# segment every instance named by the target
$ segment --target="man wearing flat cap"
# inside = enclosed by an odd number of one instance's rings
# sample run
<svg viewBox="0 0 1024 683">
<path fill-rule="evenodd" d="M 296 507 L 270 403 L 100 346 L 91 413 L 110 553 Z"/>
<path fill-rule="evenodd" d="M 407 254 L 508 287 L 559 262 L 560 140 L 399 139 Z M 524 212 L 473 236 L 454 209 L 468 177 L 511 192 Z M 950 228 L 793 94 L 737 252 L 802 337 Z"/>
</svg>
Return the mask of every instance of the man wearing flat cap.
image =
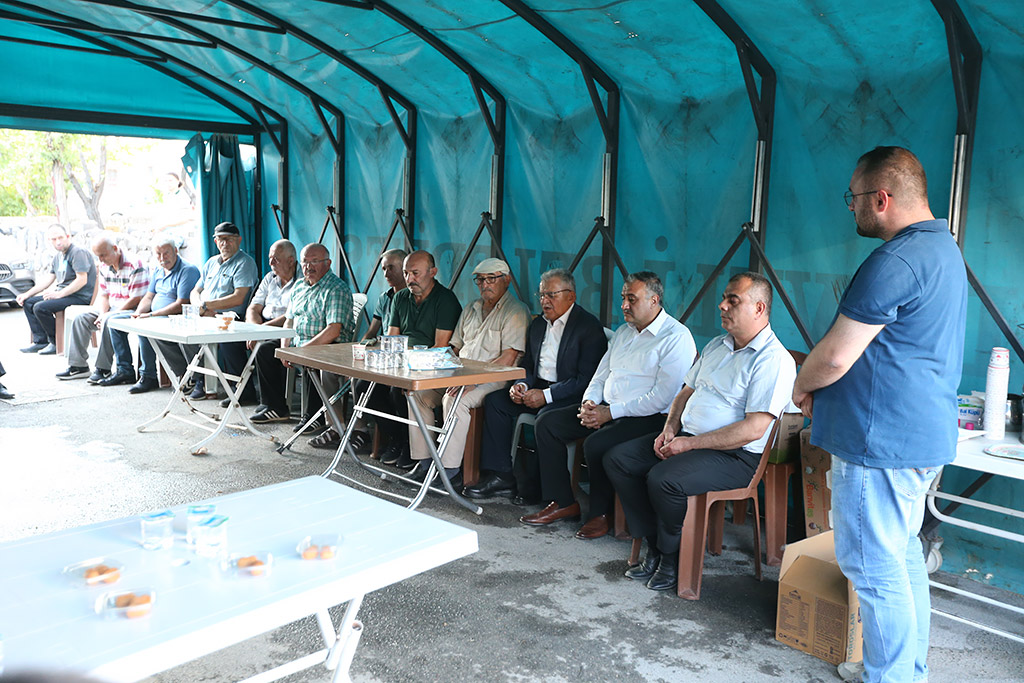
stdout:
<svg viewBox="0 0 1024 683">
<path fill-rule="evenodd" d="M 480 297 L 464 308 L 453 332 L 450 343 L 460 358 L 494 363 L 507 366 L 515 366 L 526 347 L 526 332 L 531 320 L 528 307 L 509 291 L 510 269 L 505 260 L 489 258 L 482 261 L 474 270 L 474 281 L 480 292 Z M 464 453 L 470 420 L 469 410 L 481 406 L 487 394 L 505 388 L 508 382 L 494 382 L 467 387 L 456 409 L 457 419 L 442 459 L 446 474 L 455 486 L 461 483 L 457 477 Z M 416 400 L 423 415 L 432 415 L 435 407 L 441 402 L 445 420 L 449 416 L 458 388 L 446 390 L 431 390 L 412 393 L 410 400 Z M 418 463 L 411 474 L 412 478 L 423 479 L 430 466 L 429 450 L 418 428 L 410 426 L 410 439 L 411 458 Z"/>
<path fill-rule="evenodd" d="M 245 320 L 246 306 L 252 289 L 259 281 L 257 266 L 253 258 L 240 249 L 242 239 L 238 227 L 230 222 L 221 222 L 214 230 L 214 242 L 220 254 L 212 256 L 201 268 L 200 277 L 190 295 L 191 304 L 199 306 L 201 316 L 213 316 L 230 311 L 235 313 L 238 320 Z M 247 350 L 244 341 L 219 344 L 220 364 L 227 374 L 240 375 L 247 361 Z M 165 342 L 158 342 L 174 372 L 180 377 L 199 347 L 183 347 Z M 193 399 L 205 398 L 205 387 L 203 375 L 197 375 L 191 395 Z M 256 404 L 256 392 L 253 383 L 248 383 L 240 403 Z"/>
</svg>

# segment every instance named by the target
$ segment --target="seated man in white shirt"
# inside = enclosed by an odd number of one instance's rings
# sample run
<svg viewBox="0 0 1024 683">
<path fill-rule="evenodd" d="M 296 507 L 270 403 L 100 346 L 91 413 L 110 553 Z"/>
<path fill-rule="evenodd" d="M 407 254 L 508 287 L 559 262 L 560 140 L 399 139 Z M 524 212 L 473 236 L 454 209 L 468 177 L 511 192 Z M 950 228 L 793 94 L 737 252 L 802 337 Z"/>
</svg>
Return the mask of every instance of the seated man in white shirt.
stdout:
<svg viewBox="0 0 1024 683">
<path fill-rule="evenodd" d="M 546 525 L 562 519 L 580 519 L 580 507 L 573 494 L 567 463 L 567 444 L 584 437 L 583 449 L 590 473 L 590 506 L 588 520 L 575 534 L 578 539 L 593 539 L 608 533 L 614 493 L 604 471 L 603 461 L 607 451 L 613 446 L 659 428 L 672 399 L 696 356 L 695 344 L 689 330 L 662 308 L 663 284 L 657 275 L 646 270 L 628 275 L 622 290 L 622 310 L 626 324 L 619 327 L 584 394 L 581 407 L 571 406 L 539 415 L 536 425 L 536 438 L 540 467 L 542 500 L 551 501 L 541 511 L 521 517 L 519 521 L 532 526 Z"/>
<path fill-rule="evenodd" d="M 769 326 L 772 292 L 770 283 L 760 274 L 749 272 L 731 277 L 719 306 L 724 333 L 709 342 L 687 375 L 660 432 L 655 432 L 614 446 L 605 457 L 605 471 L 620 496 L 631 535 L 647 539 L 646 559 L 626 571 L 627 578 L 644 581 L 651 590 L 670 590 L 676 587 L 681 532 L 689 495 L 748 486 L 756 470 L 773 422 L 788 407 L 796 375 L 795 362 Z"/>
<path fill-rule="evenodd" d="M 274 243 L 269 250 L 268 259 L 271 270 L 261 281 L 246 311 L 246 321 L 250 323 L 280 327 L 284 324 L 293 289 L 298 278 L 296 248 L 289 240 L 283 239 Z M 282 346 L 279 340 L 270 340 L 262 342 L 250 341 L 246 343 L 247 348 L 256 354 L 255 367 L 258 383 L 259 406 L 251 419 L 254 423 L 266 423 L 286 421 L 290 418 L 288 399 L 284 394 L 286 379 L 286 369 L 273 353 Z"/>
</svg>

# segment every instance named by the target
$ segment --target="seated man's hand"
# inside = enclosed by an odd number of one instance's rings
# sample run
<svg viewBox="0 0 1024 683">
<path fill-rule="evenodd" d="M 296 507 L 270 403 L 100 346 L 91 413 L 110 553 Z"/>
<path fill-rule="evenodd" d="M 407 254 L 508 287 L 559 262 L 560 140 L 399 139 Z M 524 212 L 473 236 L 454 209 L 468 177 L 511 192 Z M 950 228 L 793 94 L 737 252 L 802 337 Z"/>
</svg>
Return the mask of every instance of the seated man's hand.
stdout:
<svg viewBox="0 0 1024 683">
<path fill-rule="evenodd" d="M 526 383 L 517 383 L 510 386 L 509 393 L 510 399 L 516 404 L 523 404 L 523 398 L 528 389 Z"/>
<path fill-rule="evenodd" d="M 137 318 L 142 319 L 147 318 L 152 316 L 152 312 L 137 313 L 139 312 L 133 312 L 131 315 L 132 318 Z"/>
<path fill-rule="evenodd" d="M 60 292 L 53 290 L 46 290 L 42 295 L 43 300 L 50 300 L 55 299 L 61 297 Z"/>
<path fill-rule="evenodd" d="M 530 389 L 523 394 L 522 403 L 532 409 L 538 409 L 544 406 L 547 402 L 542 390 L 536 389 Z"/>
<path fill-rule="evenodd" d="M 585 401 L 582 405 L 578 416 L 582 426 L 592 429 L 597 429 L 612 419 L 609 406 L 596 404 L 591 401 Z"/>
<path fill-rule="evenodd" d="M 687 437 L 681 436 L 677 436 L 671 429 L 664 429 L 655 439 L 653 450 L 656 456 L 663 460 L 688 450 L 687 445 Z"/>
<path fill-rule="evenodd" d="M 454 396 L 458 394 L 460 387 L 450 387 L 446 390 L 446 394 L 450 396 Z M 465 385 L 465 392 L 467 393 L 474 390 L 478 385 Z"/>
<path fill-rule="evenodd" d="M 799 407 L 804 417 L 812 419 L 814 395 L 812 392 L 799 392 L 794 388 L 793 398 L 792 396 L 793 402 L 797 407 Z"/>
<path fill-rule="evenodd" d="M 246 348 L 251 351 L 251 350 L 255 349 L 256 346 L 259 342 L 256 340 L 248 340 L 246 343 Z"/>
</svg>

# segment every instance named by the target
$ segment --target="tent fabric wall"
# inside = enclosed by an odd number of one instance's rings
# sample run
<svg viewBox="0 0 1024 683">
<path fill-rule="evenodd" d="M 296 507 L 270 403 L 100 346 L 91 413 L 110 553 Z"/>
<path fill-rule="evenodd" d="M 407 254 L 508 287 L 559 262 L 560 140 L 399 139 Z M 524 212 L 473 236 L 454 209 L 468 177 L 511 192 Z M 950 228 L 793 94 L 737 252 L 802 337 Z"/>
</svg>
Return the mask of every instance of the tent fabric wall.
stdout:
<svg viewBox="0 0 1024 683">
<path fill-rule="evenodd" d="M 905 2 L 818 0 L 718 0 L 775 68 L 778 79 L 765 249 L 815 340 L 825 333 L 835 313 L 836 290 L 876 244 L 858 237 L 842 199 L 856 157 L 877 144 L 904 144 L 919 154 L 929 175 L 932 209 L 942 217 L 948 212 L 956 111 L 944 25 L 931 0 Z M 665 278 L 667 307 L 677 316 L 699 289 L 750 215 L 756 132 L 735 46 L 696 4 L 674 0 L 620 0 L 583 7 L 569 0 L 526 0 L 529 5 L 592 58 L 621 88 L 618 206 L 615 243 L 629 270 L 652 269 Z M 288 122 L 289 195 L 281 197 L 278 153 L 263 135 L 263 242 L 268 245 L 279 235 L 270 204 L 285 205 L 296 244 L 317 239 L 335 195 L 335 155 L 304 87 L 344 113 L 344 244 L 363 287 L 403 196 L 404 145 L 376 86 L 295 35 L 248 31 L 194 21 L 190 24 L 251 55 L 152 41 L 148 43 L 220 79 L 222 88 L 174 63 L 164 66 L 250 112 L 253 105 L 232 88 L 278 111 Z M 498 0 L 392 0 L 392 4 L 466 59 L 508 99 L 503 247 L 526 292 L 534 291 L 541 271 L 569 264 L 600 211 L 603 137 L 578 64 Z M 446 283 L 488 206 L 492 145 L 467 76 L 431 47 L 383 13 L 325 3 L 266 0 L 257 6 L 299 27 L 360 64 L 415 104 L 418 130 L 415 206 L 415 244 L 436 250 L 442 279 Z M 959 0 L 960 7 L 983 47 L 982 75 L 964 256 L 1013 327 L 1024 318 L 1016 280 L 1024 249 L 1020 236 L 1024 215 L 1024 130 L 1019 121 L 1024 99 L 1019 87 L 1024 70 L 1024 12 L 1018 0 Z M 0 74 L 5 101 L 242 122 L 236 113 L 139 64 L 120 59 L 0 43 L 5 64 L 23 65 Z M 943 527 L 940 533 L 991 549 L 992 558 L 959 551 L 951 539 L 944 549 L 947 570 L 983 569 L 998 586 L 1024 585 L 1024 554 Z M 189 34 L 151 16 L 75 0 L 42 0 L 35 5 L 107 26 L 179 38 Z M 962 391 L 982 388 L 989 349 L 1006 343 L 976 297 L 971 297 Z M 748 267 L 748 250 L 743 246 L 687 323 L 700 344 L 718 332 L 717 299 L 729 274 Z M 597 310 L 601 279 L 621 285 L 619 274 L 601 272 L 599 237 L 576 270 L 582 305 Z M 242 21 L 259 22 L 230 1 L 182 0 L 175 9 Z M 795 324 L 777 300 L 772 323 L 787 346 L 803 349 Z M 51 31 L 4 20 L 5 33 L 77 42 Z M 1020 498 L 1020 485 L 988 486 L 980 493 L 997 503 Z M 1024 366 L 1015 358 L 1010 373 L 1014 389 L 1024 380 Z M 474 290 L 464 275 L 456 291 L 466 301 Z M 484 235 L 473 256 L 487 255 L 491 239 Z M 370 295 L 383 286 L 378 273 Z M 325 241 L 337 248 L 331 229 Z M 412 115 L 396 107 L 404 122 Z"/>
</svg>

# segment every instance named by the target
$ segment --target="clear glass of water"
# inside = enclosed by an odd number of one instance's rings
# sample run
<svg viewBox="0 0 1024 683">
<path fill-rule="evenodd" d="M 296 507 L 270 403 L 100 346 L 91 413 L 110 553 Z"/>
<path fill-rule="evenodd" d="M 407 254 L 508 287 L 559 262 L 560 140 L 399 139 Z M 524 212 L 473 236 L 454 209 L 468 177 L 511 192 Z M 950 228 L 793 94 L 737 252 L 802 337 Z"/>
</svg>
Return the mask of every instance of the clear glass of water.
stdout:
<svg viewBox="0 0 1024 683">
<path fill-rule="evenodd" d="M 174 514 L 169 510 L 145 514 L 140 519 L 141 543 L 144 549 L 153 550 L 168 548 L 173 545 L 173 528 Z"/>
<path fill-rule="evenodd" d="M 214 515 L 196 526 L 193 532 L 195 553 L 203 557 L 215 558 L 220 556 L 226 552 L 227 544 L 228 517 L 219 515 Z"/>
<path fill-rule="evenodd" d="M 192 505 L 187 508 L 186 521 L 186 540 L 189 545 L 195 545 L 195 528 L 216 514 L 216 506 L 212 504 L 203 504 L 201 505 Z"/>
</svg>

